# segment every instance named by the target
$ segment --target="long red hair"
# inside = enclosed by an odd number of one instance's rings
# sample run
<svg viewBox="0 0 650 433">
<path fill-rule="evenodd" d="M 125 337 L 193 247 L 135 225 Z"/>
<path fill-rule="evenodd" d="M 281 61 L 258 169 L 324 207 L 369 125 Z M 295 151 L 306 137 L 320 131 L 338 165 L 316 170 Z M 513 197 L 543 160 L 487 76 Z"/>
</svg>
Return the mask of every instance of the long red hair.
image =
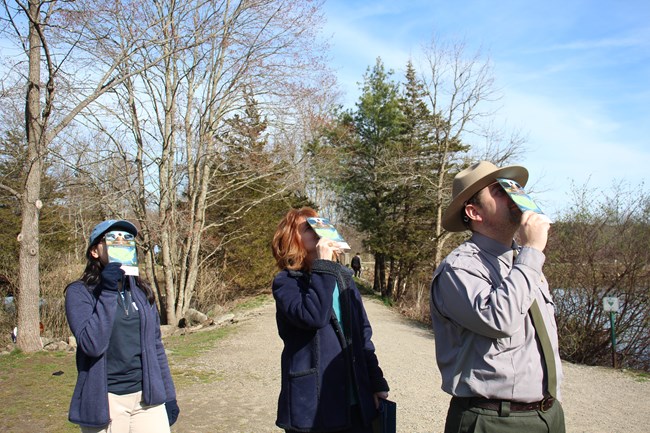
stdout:
<svg viewBox="0 0 650 433">
<path fill-rule="evenodd" d="M 299 233 L 299 228 L 301 223 L 305 223 L 305 219 L 309 217 L 318 217 L 317 211 L 309 207 L 303 207 L 299 209 L 291 209 L 280 222 L 274 235 L 272 243 L 272 252 L 279 270 L 287 269 L 294 270 L 298 270 L 303 268 L 305 264 L 305 259 L 308 253 L 305 248 L 301 240 Z"/>
</svg>

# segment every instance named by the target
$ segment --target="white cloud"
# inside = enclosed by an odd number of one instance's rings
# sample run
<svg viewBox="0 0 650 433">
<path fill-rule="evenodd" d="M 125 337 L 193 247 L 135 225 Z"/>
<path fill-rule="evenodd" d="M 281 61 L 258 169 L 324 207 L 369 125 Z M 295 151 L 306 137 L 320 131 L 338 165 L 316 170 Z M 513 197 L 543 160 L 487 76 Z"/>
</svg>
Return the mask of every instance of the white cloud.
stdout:
<svg viewBox="0 0 650 433">
<path fill-rule="evenodd" d="M 571 180 L 577 185 L 582 185 L 588 182 L 590 186 L 608 190 L 615 181 L 625 180 L 635 185 L 648 179 L 647 168 L 650 164 L 650 145 L 636 141 L 630 142 L 621 141 L 623 126 L 617 121 L 610 118 L 587 101 L 573 100 L 562 100 L 532 93 L 517 93 L 512 91 L 506 97 L 507 101 L 500 115 L 517 124 L 529 132 L 528 150 L 522 162 L 530 170 L 533 188 L 540 191 L 539 196 L 540 201 L 547 204 L 552 213 L 562 209 L 569 194 Z"/>
</svg>

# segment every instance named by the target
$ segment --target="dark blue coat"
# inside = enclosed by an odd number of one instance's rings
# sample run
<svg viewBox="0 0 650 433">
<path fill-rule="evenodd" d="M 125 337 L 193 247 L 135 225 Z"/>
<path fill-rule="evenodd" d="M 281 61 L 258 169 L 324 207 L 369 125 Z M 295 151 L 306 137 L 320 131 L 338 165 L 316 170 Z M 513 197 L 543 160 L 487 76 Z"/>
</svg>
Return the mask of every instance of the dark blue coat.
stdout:
<svg viewBox="0 0 650 433">
<path fill-rule="evenodd" d="M 106 365 L 106 355 L 117 307 L 118 292 L 114 290 L 102 290 L 101 282 L 95 287 L 88 287 L 83 281 L 76 281 L 67 286 L 65 301 L 67 319 L 77 343 L 76 360 L 78 375 L 69 410 L 69 420 L 73 423 L 93 427 L 103 427 L 109 423 L 108 391 Z M 161 338 L 159 316 L 156 306 L 149 303 L 143 291 L 136 288 L 131 293 L 140 313 L 143 380 L 142 387 L 144 405 L 158 405 L 177 398 Z M 136 286 L 133 277 L 128 277 L 132 288 Z"/>
<path fill-rule="evenodd" d="M 284 343 L 281 361 L 282 384 L 278 404 L 277 426 L 285 429 L 309 432 L 327 432 L 341 430 L 350 426 L 350 407 L 354 398 L 359 406 L 363 420 L 368 425 L 376 415 L 373 393 L 388 390 L 388 385 L 379 366 L 371 338 L 372 332 L 359 292 L 352 279 L 352 272 L 339 264 L 325 260 L 316 260 L 310 273 L 284 270 L 275 277 L 273 284 L 273 294 L 276 301 L 276 317 L 279 334 Z M 334 289 L 337 281 L 340 293 L 342 324 L 346 331 L 343 335 L 341 324 L 333 312 L 332 302 Z"/>
</svg>

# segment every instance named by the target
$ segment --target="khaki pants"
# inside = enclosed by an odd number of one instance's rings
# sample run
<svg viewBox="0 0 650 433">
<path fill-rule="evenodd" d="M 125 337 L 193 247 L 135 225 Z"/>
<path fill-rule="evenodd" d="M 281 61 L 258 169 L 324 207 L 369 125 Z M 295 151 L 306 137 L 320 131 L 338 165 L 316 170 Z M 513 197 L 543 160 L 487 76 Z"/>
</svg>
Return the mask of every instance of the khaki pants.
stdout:
<svg viewBox="0 0 650 433">
<path fill-rule="evenodd" d="M 111 418 L 109 425 L 103 428 L 93 428 L 81 426 L 82 433 L 170 433 L 170 428 L 166 411 L 164 404 L 143 407 L 141 404 L 142 391 L 124 395 L 108 394 L 110 418 Z"/>
</svg>

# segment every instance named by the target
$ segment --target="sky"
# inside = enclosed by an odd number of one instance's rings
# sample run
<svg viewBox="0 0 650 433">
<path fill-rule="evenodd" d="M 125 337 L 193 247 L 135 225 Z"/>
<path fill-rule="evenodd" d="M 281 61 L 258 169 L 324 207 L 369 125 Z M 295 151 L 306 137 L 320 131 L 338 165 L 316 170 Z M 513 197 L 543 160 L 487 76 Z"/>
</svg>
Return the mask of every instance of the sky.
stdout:
<svg viewBox="0 0 650 433">
<path fill-rule="evenodd" d="M 547 0 L 543 2 L 516 1 L 440 0 L 327 0 L 324 6 L 326 21 L 323 32 L 330 45 L 330 63 L 344 92 L 344 106 L 352 109 L 360 94 L 359 85 L 365 72 L 380 56 L 386 68 L 395 71 L 394 79 L 402 79 L 407 61 L 421 55 L 421 47 L 435 38 L 448 43 L 465 42 L 467 54 L 482 53 L 482 58 L 491 62 L 496 86 L 501 93 L 500 108 L 494 120 L 507 130 L 518 131 L 526 138 L 525 153 L 514 163 L 524 165 L 530 172 L 529 186 L 532 196 L 552 219 L 568 209 L 574 199 L 573 190 L 584 187 L 611 194 L 615 184 L 621 183 L 630 189 L 641 187 L 648 192 L 650 157 L 650 0 Z"/>
</svg>

